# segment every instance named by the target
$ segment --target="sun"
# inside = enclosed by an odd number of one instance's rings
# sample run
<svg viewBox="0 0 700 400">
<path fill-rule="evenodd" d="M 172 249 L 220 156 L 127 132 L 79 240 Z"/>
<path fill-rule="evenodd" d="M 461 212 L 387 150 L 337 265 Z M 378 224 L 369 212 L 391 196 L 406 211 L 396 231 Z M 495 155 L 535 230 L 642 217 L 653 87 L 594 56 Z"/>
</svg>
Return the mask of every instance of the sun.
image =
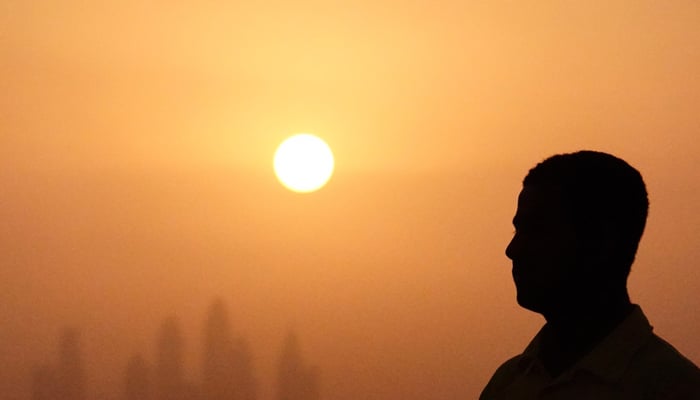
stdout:
<svg viewBox="0 0 700 400">
<path fill-rule="evenodd" d="M 318 190 L 328 182 L 334 170 L 334 156 L 329 146 L 320 138 L 311 134 L 303 133 L 291 136 L 282 142 L 276 150 L 273 163 L 276 176 L 285 187 L 295 192 L 306 193 Z"/>
</svg>

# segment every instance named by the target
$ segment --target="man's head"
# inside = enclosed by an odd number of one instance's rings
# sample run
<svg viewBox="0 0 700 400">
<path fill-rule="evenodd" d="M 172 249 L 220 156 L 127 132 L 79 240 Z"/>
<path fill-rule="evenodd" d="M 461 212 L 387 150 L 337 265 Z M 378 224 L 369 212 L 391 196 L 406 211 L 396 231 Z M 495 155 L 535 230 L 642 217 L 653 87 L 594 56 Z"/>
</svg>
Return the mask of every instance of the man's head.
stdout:
<svg viewBox="0 0 700 400">
<path fill-rule="evenodd" d="M 553 307 L 565 306 L 572 302 L 585 302 L 588 295 L 620 291 L 625 292 L 626 281 L 645 226 L 648 209 L 648 201 L 645 185 L 639 172 L 624 161 L 609 154 L 590 151 L 581 151 L 576 153 L 556 155 L 545 160 L 532 169 L 524 179 L 514 223 L 516 232 L 505 253 L 513 262 L 513 274 L 518 292 L 518 302 L 524 307 L 544 314 Z"/>
</svg>

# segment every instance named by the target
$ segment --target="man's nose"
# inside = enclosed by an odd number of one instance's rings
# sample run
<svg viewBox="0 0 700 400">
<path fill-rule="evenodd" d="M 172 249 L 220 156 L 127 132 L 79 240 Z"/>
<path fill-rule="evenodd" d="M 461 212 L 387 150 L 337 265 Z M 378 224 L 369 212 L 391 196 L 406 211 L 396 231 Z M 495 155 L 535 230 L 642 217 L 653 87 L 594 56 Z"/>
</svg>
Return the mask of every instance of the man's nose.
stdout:
<svg viewBox="0 0 700 400">
<path fill-rule="evenodd" d="M 513 260 L 516 254 L 517 246 L 517 242 L 518 236 L 516 232 L 511 240 L 507 246 L 505 250 L 505 254 L 509 259 Z"/>
</svg>

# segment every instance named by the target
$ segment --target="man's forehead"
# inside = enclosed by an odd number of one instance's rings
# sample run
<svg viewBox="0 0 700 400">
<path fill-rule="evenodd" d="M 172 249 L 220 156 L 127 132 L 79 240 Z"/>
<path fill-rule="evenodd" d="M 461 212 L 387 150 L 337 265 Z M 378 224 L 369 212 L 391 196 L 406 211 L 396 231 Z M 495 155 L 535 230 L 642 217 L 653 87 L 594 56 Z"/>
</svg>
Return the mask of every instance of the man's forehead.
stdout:
<svg viewBox="0 0 700 400">
<path fill-rule="evenodd" d="M 561 196 L 559 191 L 553 188 L 527 185 L 525 185 L 518 196 L 518 205 L 515 219 L 543 218 L 548 217 L 562 217 Z"/>
</svg>

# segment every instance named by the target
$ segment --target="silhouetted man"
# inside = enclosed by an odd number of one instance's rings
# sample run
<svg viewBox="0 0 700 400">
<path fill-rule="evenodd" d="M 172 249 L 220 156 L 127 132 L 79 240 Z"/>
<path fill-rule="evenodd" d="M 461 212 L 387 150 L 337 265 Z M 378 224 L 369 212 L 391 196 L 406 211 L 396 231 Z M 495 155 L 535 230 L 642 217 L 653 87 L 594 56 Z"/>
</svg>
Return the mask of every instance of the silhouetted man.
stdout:
<svg viewBox="0 0 700 400">
<path fill-rule="evenodd" d="M 505 252 L 512 261 L 512 272 L 517 291 L 517 301 L 523 307 L 543 315 L 547 322 L 523 353 L 505 362 L 495 373 L 481 395 L 480 400 L 559 399 L 700 399 L 700 369 L 652 331 L 652 327 L 638 306 L 630 302 L 626 286 L 627 278 L 646 222 L 648 203 L 646 188 L 640 173 L 624 161 L 608 154 L 590 151 L 556 155 L 540 163 L 525 176 L 514 220 L 515 233 Z"/>
</svg>

